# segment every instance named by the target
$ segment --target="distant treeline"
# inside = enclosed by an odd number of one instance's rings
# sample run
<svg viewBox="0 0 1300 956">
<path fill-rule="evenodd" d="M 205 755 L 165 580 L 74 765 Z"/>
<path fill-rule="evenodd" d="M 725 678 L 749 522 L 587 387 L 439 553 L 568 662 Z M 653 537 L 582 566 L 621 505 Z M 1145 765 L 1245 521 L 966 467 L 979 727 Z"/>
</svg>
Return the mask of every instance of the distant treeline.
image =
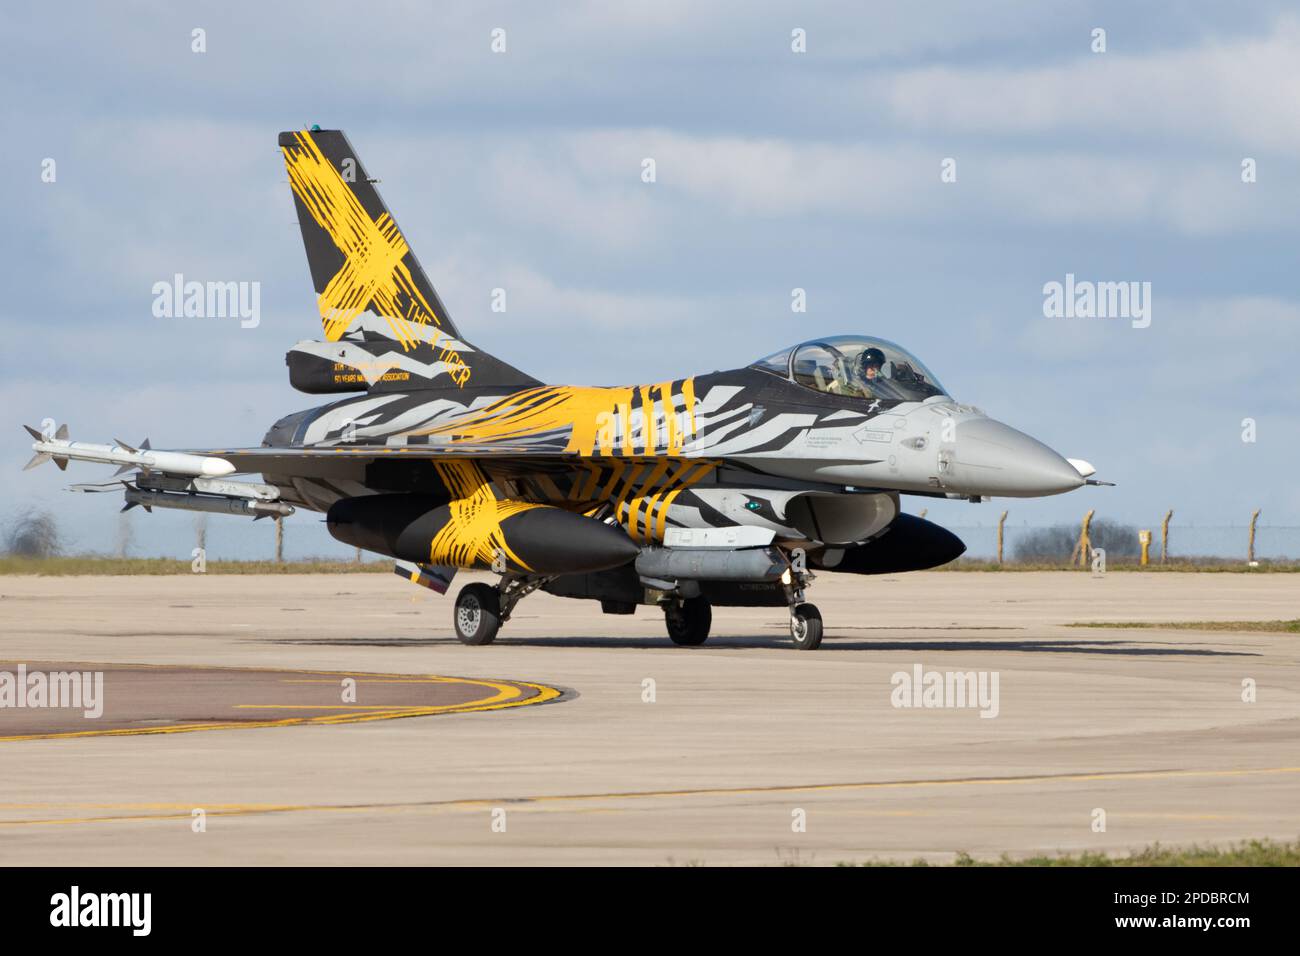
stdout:
<svg viewBox="0 0 1300 956">
<path fill-rule="evenodd" d="M 1012 560 L 1019 562 L 1051 562 L 1068 561 L 1078 545 L 1080 529 L 1079 524 L 1059 524 L 1025 531 L 1019 536 L 1012 549 Z M 1140 552 L 1137 527 L 1106 520 L 1094 520 L 1089 527 L 1090 547 L 1104 549 L 1108 559 L 1137 557 Z"/>
</svg>

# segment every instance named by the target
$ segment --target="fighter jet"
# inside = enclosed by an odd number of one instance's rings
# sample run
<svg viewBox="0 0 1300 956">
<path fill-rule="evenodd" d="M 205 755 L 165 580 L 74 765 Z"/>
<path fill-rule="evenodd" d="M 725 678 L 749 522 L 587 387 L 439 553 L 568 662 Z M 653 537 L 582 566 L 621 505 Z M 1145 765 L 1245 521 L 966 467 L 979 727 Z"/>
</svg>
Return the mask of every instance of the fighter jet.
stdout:
<svg viewBox="0 0 1300 956">
<path fill-rule="evenodd" d="M 598 602 L 604 614 L 633 614 L 641 605 L 659 608 L 673 643 L 692 647 L 706 642 L 715 605 L 787 607 L 794 646 L 814 650 L 822 642 L 823 619 L 806 594 L 820 572 L 872 575 L 936 567 L 961 556 L 965 545 L 946 529 L 901 510 L 902 496 L 973 499 L 1056 495 L 1093 483 L 1093 469 L 955 399 L 917 357 L 892 341 L 865 334 L 829 335 L 772 351 L 743 368 L 631 385 L 548 385 L 472 345 L 453 321 L 343 131 L 314 128 L 279 135 L 323 326 L 323 338 L 296 343 L 285 356 L 291 385 L 304 393 L 345 396 L 276 421 L 258 447 L 165 450 L 72 442 L 65 426 L 33 432 L 34 464 L 75 460 L 117 464 L 123 476 L 112 486 L 134 505 L 281 517 L 301 508 L 320 513 L 337 540 L 396 559 L 396 573 L 443 593 L 459 568 L 491 571 L 499 583 L 469 583 L 457 593 L 452 618 L 456 638 L 468 645 L 490 645 L 521 599 L 535 590 Z"/>
</svg>

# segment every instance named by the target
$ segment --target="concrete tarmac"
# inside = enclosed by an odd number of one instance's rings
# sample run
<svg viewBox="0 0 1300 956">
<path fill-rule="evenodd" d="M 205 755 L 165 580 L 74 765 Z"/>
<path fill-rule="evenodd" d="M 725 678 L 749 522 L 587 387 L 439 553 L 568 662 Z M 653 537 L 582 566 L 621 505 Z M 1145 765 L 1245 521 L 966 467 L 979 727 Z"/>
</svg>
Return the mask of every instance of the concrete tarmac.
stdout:
<svg viewBox="0 0 1300 956">
<path fill-rule="evenodd" d="M 1259 620 L 1300 617 L 1300 579 L 1284 574 L 929 573 L 863 578 L 823 574 L 809 593 L 824 615 L 828 637 L 816 653 L 790 647 L 782 609 L 714 609 L 714 636 L 700 649 L 670 645 L 659 613 L 644 607 L 633 617 L 601 615 L 596 604 L 531 595 L 491 647 L 464 648 L 451 637 L 451 602 L 390 575 L 0 577 L 0 705 L 4 672 L 71 669 L 104 671 L 104 719 L 0 706 L 0 737 L 28 738 L 47 729 L 79 735 L 0 741 L 0 862 L 7 864 L 806 864 L 1032 854 L 1300 836 L 1300 638 L 1293 634 L 1064 627 L 1079 621 Z M 383 709 L 384 719 L 278 721 L 239 705 L 312 706 L 303 717 L 329 717 L 325 697 L 302 698 L 318 679 L 332 695 L 348 675 L 358 678 L 356 704 Z M 982 675 L 985 698 L 941 707 L 896 705 L 960 702 L 922 694 L 930 672 Z M 521 706 L 435 710 L 406 716 L 400 710 L 487 701 L 515 687 Z M 201 732 L 138 732 L 186 721 L 212 724 Z M 920 668 L 921 690 L 902 687 Z"/>
</svg>

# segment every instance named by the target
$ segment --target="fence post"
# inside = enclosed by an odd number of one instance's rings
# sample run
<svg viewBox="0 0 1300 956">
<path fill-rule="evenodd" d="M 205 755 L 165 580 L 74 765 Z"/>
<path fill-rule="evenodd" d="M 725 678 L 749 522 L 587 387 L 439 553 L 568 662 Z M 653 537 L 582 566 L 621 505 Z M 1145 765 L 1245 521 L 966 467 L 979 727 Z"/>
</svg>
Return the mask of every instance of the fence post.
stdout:
<svg viewBox="0 0 1300 956">
<path fill-rule="evenodd" d="M 283 563 L 283 545 L 284 541 L 283 520 L 282 516 L 276 516 L 274 520 L 276 532 L 275 543 L 275 559 L 277 563 Z"/>
<path fill-rule="evenodd" d="M 1143 529 L 1138 531 L 1139 542 L 1141 547 L 1140 566 L 1145 567 L 1149 565 L 1149 548 L 1152 537 L 1151 531 Z"/>
<path fill-rule="evenodd" d="M 997 528 L 997 563 L 1002 565 L 1003 561 L 1004 528 L 1004 524 L 1009 512 L 1005 510 L 1001 513 Z"/>
<path fill-rule="evenodd" d="M 1169 523 L 1174 512 L 1171 508 L 1166 514 L 1163 520 L 1162 525 L 1161 552 L 1161 563 L 1164 564 L 1167 558 L 1167 550 Z"/>
<path fill-rule="evenodd" d="M 1252 566 L 1255 562 L 1255 548 L 1256 526 L 1261 509 L 1256 509 L 1252 515 L 1249 528 L 1248 561 Z"/>
<path fill-rule="evenodd" d="M 1091 544 L 1089 533 L 1090 524 L 1096 509 L 1090 509 L 1085 515 L 1082 521 L 1080 535 L 1076 546 L 1079 566 L 1085 568 L 1089 567 L 1090 561 Z"/>
</svg>

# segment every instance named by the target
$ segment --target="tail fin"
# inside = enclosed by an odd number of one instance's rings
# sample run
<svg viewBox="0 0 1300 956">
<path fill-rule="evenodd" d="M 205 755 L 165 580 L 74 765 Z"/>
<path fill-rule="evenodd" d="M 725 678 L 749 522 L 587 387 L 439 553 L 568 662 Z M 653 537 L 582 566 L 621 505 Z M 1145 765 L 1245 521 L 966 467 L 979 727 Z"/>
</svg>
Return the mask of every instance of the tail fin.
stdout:
<svg viewBox="0 0 1300 956">
<path fill-rule="evenodd" d="M 365 352 L 394 355 L 394 362 L 410 374 L 378 375 L 370 387 L 424 387 L 443 384 L 443 373 L 459 388 L 471 384 L 503 388 L 526 387 L 537 381 L 464 342 L 443 305 L 343 131 L 314 129 L 279 134 L 279 144 L 285 159 L 326 339 L 365 345 Z"/>
</svg>

